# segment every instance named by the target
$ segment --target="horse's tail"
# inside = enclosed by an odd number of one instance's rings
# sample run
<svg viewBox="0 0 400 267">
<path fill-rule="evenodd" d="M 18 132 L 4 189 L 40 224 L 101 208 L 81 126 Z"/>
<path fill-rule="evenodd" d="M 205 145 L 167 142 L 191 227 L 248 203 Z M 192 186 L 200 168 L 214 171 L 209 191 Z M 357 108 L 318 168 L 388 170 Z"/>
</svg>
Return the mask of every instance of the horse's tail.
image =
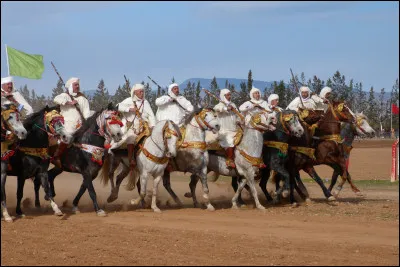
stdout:
<svg viewBox="0 0 400 267">
<path fill-rule="evenodd" d="M 102 167 L 100 171 L 100 180 L 103 184 L 105 187 L 108 184 L 109 180 L 110 160 L 110 155 L 107 153 L 106 153 Z"/>
<path fill-rule="evenodd" d="M 135 189 L 137 181 L 138 181 L 139 176 L 139 172 L 137 168 L 136 168 L 130 172 L 128 183 L 125 188 L 126 188 L 127 191 L 133 191 L 131 190 Z"/>
</svg>

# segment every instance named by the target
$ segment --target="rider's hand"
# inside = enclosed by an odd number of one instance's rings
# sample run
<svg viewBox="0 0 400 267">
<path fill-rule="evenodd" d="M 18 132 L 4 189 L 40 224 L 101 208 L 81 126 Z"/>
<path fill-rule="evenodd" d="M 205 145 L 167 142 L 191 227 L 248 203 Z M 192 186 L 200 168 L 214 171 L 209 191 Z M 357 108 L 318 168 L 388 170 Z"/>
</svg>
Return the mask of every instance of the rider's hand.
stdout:
<svg viewBox="0 0 400 267">
<path fill-rule="evenodd" d="M 77 104 L 77 101 L 75 100 L 71 101 L 69 101 L 65 104 L 69 105 L 73 105 Z"/>
<path fill-rule="evenodd" d="M 136 112 L 136 108 L 134 107 L 133 107 L 129 109 L 129 112 Z"/>
</svg>

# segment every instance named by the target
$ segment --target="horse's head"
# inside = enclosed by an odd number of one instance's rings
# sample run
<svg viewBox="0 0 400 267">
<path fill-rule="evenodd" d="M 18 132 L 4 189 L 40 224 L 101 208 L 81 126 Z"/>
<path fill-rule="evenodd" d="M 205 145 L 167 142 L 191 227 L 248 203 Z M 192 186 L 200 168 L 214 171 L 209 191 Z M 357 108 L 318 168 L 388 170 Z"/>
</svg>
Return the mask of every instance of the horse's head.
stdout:
<svg viewBox="0 0 400 267">
<path fill-rule="evenodd" d="M 182 138 L 179 128 L 173 121 L 166 121 L 162 129 L 162 133 L 163 141 L 165 149 L 165 156 L 169 158 L 174 157 L 176 157 L 177 153 L 176 144 L 177 146 L 177 141 Z"/>
<path fill-rule="evenodd" d="M 105 134 L 116 142 L 119 142 L 122 138 L 123 134 L 121 128 L 123 124 L 121 120 L 121 114 L 113 104 L 114 103 L 110 102 L 107 108 L 108 109 L 103 110 L 100 116 L 103 120 L 101 124 L 104 125 L 105 129 Z"/>
<path fill-rule="evenodd" d="M 54 136 L 60 138 L 63 143 L 69 144 L 73 141 L 73 136 L 69 132 L 65 130 L 64 123 L 64 118 L 59 112 L 57 109 L 49 109 L 47 105 L 46 107 L 45 114 L 44 113 L 45 118 L 46 126 Z"/>
<path fill-rule="evenodd" d="M 256 129 L 260 131 L 273 131 L 277 129 L 274 125 L 276 122 L 275 116 L 273 113 L 269 113 L 262 111 L 260 112 L 249 114 L 246 118 L 246 126 L 250 127 L 251 128 Z"/>
<path fill-rule="evenodd" d="M 16 106 L 13 104 L 7 104 L 1 106 L 1 124 L 3 129 L 10 131 L 20 139 L 22 140 L 26 138 L 27 136 L 27 131 L 20 120 L 20 115 L 18 111 Z"/>
<path fill-rule="evenodd" d="M 311 125 L 316 123 L 320 120 L 324 113 L 324 111 L 323 110 L 319 110 L 305 109 L 299 107 L 297 112 L 299 116 L 300 120 L 302 120 L 306 122 L 307 124 Z"/>
<path fill-rule="evenodd" d="M 355 121 L 353 114 L 348 107 L 345 102 L 341 101 L 341 102 L 332 101 L 327 112 L 331 111 L 335 119 L 342 122 L 346 122 L 351 123 Z"/>
<path fill-rule="evenodd" d="M 201 110 L 195 115 L 195 118 L 200 127 L 204 130 L 208 130 L 212 131 L 215 135 L 220 129 L 220 126 L 219 121 L 216 114 L 213 109 L 205 108 Z"/>
<path fill-rule="evenodd" d="M 361 112 L 362 113 L 357 113 L 355 114 L 356 122 L 356 129 L 357 135 L 362 136 L 374 137 L 375 135 L 375 131 L 369 124 L 367 120 L 367 117 Z"/>
<path fill-rule="evenodd" d="M 297 137 L 301 137 L 304 133 L 304 129 L 300 122 L 299 117 L 299 116 L 296 111 L 290 110 L 285 110 L 277 114 L 278 119 L 284 131 L 288 134 L 292 134 Z"/>
</svg>

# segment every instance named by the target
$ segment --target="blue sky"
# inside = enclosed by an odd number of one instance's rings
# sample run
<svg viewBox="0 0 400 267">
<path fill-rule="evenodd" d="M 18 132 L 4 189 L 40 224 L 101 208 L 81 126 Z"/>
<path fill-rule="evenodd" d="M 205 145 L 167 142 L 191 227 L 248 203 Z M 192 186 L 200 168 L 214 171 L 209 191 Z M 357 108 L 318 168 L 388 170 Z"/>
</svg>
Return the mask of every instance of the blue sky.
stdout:
<svg viewBox="0 0 400 267">
<path fill-rule="evenodd" d="M 168 85 L 173 75 L 178 83 L 190 78 L 210 78 L 214 77 L 246 78 L 249 68 L 253 73 L 253 79 L 267 81 L 280 80 L 289 81 L 291 67 L 296 74 L 304 72 L 307 77 L 317 76 L 325 80 L 338 70 L 348 79 L 352 78 L 357 82 L 363 82 L 366 91 L 371 85 L 377 90 L 383 87 L 389 92 L 399 74 L 399 5 L 398 1 L 384 2 L 319 2 L 305 1 L 301 2 L 287 1 L 263 2 L 254 1 L 238 2 L 117 2 L 29 2 L 1 1 L 1 76 L 7 76 L 7 64 L 4 44 L 27 53 L 44 55 L 45 71 L 41 80 L 34 80 L 16 77 L 16 86 L 27 84 L 40 94 L 51 95 L 51 89 L 56 85 L 57 77 L 51 66 L 50 61 L 54 62 L 65 81 L 72 76 L 81 78 L 81 89 L 94 90 L 102 77 L 110 93 L 114 93 L 118 85 L 124 82 L 124 74 L 134 82 L 147 81 L 148 74 L 161 85 Z"/>
</svg>

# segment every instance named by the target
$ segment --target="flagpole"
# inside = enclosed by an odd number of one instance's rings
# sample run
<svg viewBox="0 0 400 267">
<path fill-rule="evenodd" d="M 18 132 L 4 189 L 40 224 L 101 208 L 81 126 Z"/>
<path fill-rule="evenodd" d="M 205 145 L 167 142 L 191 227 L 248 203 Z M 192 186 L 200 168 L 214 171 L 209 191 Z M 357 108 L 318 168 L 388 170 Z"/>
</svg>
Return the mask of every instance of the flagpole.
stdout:
<svg viewBox="0 0 400 267">
<path fill-rule="evenodd" d="M 392 117 L 393 109 L 393 105 L 392 102 L 390 107 L 391 113 L 391 124 L 390 133 L 392 133 L 393 126 L 392 123 Z"/>
<path fill-rule="evenodd" d="M 6 52 L 7 66 L 8 72 L 8 76 L 10 76 L 10 74 L 9 62 L 8 55 L 7 46 L 5 43 Z"/>
</svg>

